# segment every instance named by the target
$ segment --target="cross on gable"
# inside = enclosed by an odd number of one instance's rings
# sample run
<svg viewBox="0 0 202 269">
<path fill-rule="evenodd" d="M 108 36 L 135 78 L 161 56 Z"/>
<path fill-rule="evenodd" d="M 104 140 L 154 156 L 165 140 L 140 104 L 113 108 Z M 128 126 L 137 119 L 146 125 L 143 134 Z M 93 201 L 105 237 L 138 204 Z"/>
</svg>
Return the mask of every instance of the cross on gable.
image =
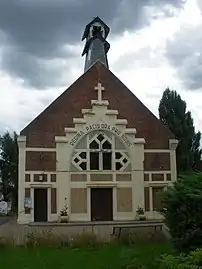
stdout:
<svg viewBox="0 0 202 269">
<path fill-rule="evenodd" d="M 96 87 L 95 85 L 95 90 L 99 91 L 98 92 L 98 102 L 101 102 L 102 100 L 102 91 L 104 91 L 104 87 L 102 87 L 101 83 L 98 83 Z"/>
</svg>

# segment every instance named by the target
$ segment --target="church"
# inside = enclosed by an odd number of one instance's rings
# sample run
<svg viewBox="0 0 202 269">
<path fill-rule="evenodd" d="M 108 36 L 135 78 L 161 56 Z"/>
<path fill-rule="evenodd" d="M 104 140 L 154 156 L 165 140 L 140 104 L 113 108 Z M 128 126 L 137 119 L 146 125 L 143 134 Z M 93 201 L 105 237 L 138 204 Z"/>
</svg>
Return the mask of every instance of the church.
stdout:
<svg viewBox="0 0 202 269">
<path fill-rule="evenodd" d="M 39 115 L 21 131 L 18 140 L 19 151 L 18 224 L 24 224 L 34 222 L 57 222 L 61 211 L 66 206 L 68 210 L 68 217 L 70 222 L 108 221 L 135 220 L 137 208 L 142 208 L 147 219 L 162 219 L 162 215 L 158 212 L 161 207 L 160 194 L 166 187 L 176 180 L 176 150 L 178 142 L 168 128 L 158 119 L 150 111 L 109 69 L 107 54 L 110 48 L 107 39 L 110 29 L 100 18 L 96 16 L 85 28 L 82 40 L 86 41 L 82 55 L 85 59 L 84 73 Z"/>
</svg>

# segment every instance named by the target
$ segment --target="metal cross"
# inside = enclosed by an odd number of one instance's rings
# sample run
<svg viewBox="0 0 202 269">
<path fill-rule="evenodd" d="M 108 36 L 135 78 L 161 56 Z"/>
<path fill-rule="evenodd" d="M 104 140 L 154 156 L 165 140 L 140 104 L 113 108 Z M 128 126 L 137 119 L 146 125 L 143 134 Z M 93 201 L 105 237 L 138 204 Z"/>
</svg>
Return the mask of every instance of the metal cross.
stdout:
<svg viewBox="0 0 202 269">
<path fill-rule="evenodd" d="M 104 87 L 102 87 L 101 83 L 98 83 L 96 87 L 95 85 L 95 90 L 99 91 L 98 92 L 98 101 L 101 102 L 102 100 L 102 91 L 104 91 Z"/>
</svg>

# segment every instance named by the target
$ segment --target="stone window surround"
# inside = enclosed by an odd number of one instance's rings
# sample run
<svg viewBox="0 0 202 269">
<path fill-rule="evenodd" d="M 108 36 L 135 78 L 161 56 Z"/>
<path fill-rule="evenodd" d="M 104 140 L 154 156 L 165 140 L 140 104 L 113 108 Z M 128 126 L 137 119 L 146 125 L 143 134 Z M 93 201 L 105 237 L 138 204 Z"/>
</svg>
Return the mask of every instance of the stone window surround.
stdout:
<svg viewBox="0 0 202 269">
<path fill-rule="evenodd" d="M 123 172 L 125 169 L 130 163 L 130 157 L 128 156 L 128 152 L 127 148 L 123 149 L 115 149 L 115 135 L 111 133 L 112 137 L 111 139 L 107 134 L 108 133 L 103 131 L 99 131 L 91 138 L 89 138 L 89 133 L 85 135 L 83 139 L 87 139 L 87 148 L 83 149 L 78 149 L 75 147 L 73 152 L 75 152 L 72 154 L 76 154 L 72 157 L 72 163 L 73 163 L 76 168 L 77 166 L 78 171 L 89 172 L 97 171 L 101 171 L 101 169 L 100 170 L 90 170 L 90 164 L 87 160 L 90 160 L 90 152 L 99 152 L 101 155 L 100 149 L 90 149 L 90 143 L 91 143 L 96 140 L 97 142 L 97 137 L 101 134 L 103 135 L 105 140 L 103 141 L 108 141 L 111 145 L 111 149 L 104 149 L 103 152 L 111 152 L 112 154 L 112 169 L 110 170 L 102 170 L 104 171 L 119 172 Z M 83 152 L 86 152 L 86 159 L 83 159 L 84 163 L 86 161 L 87 163 L 87 168 L 86 170 L 82 170 L 82 168 L 74 162 L 74 159 L 78 158 L 79 154 Z M 120 160 L 116 159 L 115 154 L 117 153 L 121 153 L 122 157 L 121 156 Z M 116 163 L 119 163 L 123 166 L 118 170 L 116 170 Z M 99 165 L 100 169 L 102 166 L 102 158 L 99 158 Z M 125 164 L 123 161 L 125 158 L 127 161 Z M 80 164 L 82 160 L 79 160 L 78 164 Z"/>
</svg>

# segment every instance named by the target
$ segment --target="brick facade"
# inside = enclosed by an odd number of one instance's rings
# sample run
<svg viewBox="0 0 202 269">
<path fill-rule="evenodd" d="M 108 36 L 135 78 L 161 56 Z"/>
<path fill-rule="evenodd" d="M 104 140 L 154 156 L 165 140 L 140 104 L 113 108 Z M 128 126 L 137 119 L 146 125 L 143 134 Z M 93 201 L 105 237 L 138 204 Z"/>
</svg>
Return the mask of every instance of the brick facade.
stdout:
<svg viewBox="0 0 202 269">
<path fill-rule="evenodd" d="M 170 153 L 145 153 L 144 166 L 144 170 L 147 171 L 153 171 L 166 170 L 170 170 Z"/>
<path fill-rule="evenodd" d="M 41 152 L 31 151 L 27 151 L 26 154 L 26 170 L 29 171 L 55 171 L 56 169 L 56 152 Z"/>
<path fill-rule="evenodd" d="M 48 107 L 21 132 L 27 139 L 27 147 L 55 147 L 55 143 L 54 140 L 55 136 L 64 135 L 64 127 L 73 127 L 73 117 L 81 117 L 81 110 L 84 108 L 91 108 L 91 100 L 96 100 L 97 94 L 94 88 L 98 81 L 105 87 L 103 98 L 109 101 L 109 109 L 117 109 L 119 112 L 119 118 L 126 118 L 128 121 L 128 127 L 136 128 L 137 132 L 136 137 L 145 138 L 146 141 L 145 148 L 156 149 L 168 149 L 169 145 L 169 139 L 174 138 L 172 134 L 137 98 L 117 77 L 99 62 L 98 62 L 85 73 Z M 41 167 L 36 167 L 36 159 L 38 158 L 35 154 L 35 160 L 30 161 L 29 155 L 26 160 L 26 166 L 27 170 L 41 170 L 43 164 L 37 164 Z M 46 167 L 51 170 L 54 168 L 53 161 L 53 153 L 49 153 L 52 157 L 46 157 L 50 159 L 46 163 Z M 34 156 L 35 152 L 31 154 Z"/>
</svg>

